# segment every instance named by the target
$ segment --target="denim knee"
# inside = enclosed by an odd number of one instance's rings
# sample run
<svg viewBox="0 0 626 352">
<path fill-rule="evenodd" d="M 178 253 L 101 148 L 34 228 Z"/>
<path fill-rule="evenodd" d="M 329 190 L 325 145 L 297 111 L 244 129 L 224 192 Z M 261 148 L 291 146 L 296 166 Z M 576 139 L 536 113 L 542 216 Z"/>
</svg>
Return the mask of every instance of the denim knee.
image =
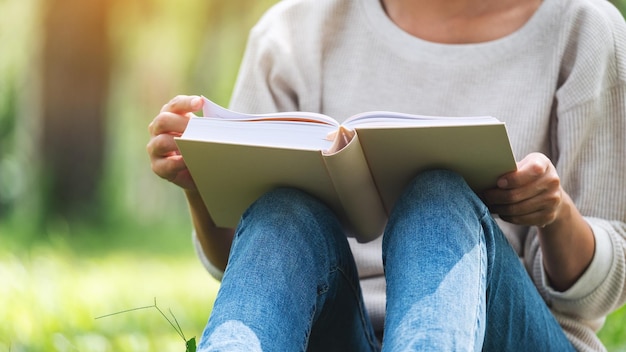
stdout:
<svg viewBox="0 0 626 352">
<path fill-rule="evenodd" d="M 395 237 L 395 233 L 404 233 L 403 237 L 410 233 L 415 235 L 427 229 L 437 229 L 442 230 L 451 226 L 460 225 L 467 222 L 479 221 L 489 215 L 488 209 L 475 193 L 471 189 L 460 175 L 454 172 L 446 170 L 434 170 L 421 173 L 412 180 L 398 200 L 391 214 L 385 232 L 384 248 L 390 237 Z"/>
<path fill-rule="evenodd" d="M 406 202 L 424 202 L 432 209 L 440 206 L 444 208 L 455 207 L 461 205 L 469 205 L 482 215 L 487 210 L 483 203 L 480 199 L 469 186 L 461 175 L 453 171 L 441 169 L 436 169 L 423 172 L 417 175 L 408 186 L 401 197 Z"/>
<path fill-rule="evenodd" d="M 291 188 L 278 188 L 267 193 L 257 200 L 244 214 L 235 235 L 235 243 L 256 243 L 255 250 L 272 248 L 269 255 L 274 257 L 296 255 L 299 262 L 306 263 L 310 269 L 315 268 L 327 273 L 341 267 L 343 272 L 356 272 L 350 248 L 341 224 L 331 209 L 318 199 L 303 191 Z"/>
<path fill-rule="evenodd" d="M 464 193 L 470 190 L 463 177 L 459 174 L 450 170 L 440 169 L 436 169 L 423 172 L 417 175 L 412 181 L 406 191 L 411 192 L 418 192 L 421 194 L 432 195 L 439 199 L 454 195 L 459 192 Z"/>
<path fill-rule="evenodd" d="M 265 194 L 249 207 L 243 215 L 236 233 L 237 238 L 246 233 L 250 233 L 257 237 L 271 236 L 273 241 L 277 238 L 281 238 L 285 246 L 292 245 L 297 242 L 302 245 L 324 251 L 333 246 L 328 244 L 337 242 L 343 235 L 342 228 L 334 213 L 321 201 L 305 192 L 294 188 L 277 188 Z"/>
<path fill-rule="evenodd" d="M 291 224 L 291 226 L 309 226 L 318 219 L 332 217 L 334 216 L 328 207 L 316 198 L 303 191 L 293 188 L 278 188 L 268 192 L 255 201 L 249 209 L 244 214 L 244 218 L 256 218 L 260 217 L 264 220 L 282 224 L 282 225 Z"/>
</svg>

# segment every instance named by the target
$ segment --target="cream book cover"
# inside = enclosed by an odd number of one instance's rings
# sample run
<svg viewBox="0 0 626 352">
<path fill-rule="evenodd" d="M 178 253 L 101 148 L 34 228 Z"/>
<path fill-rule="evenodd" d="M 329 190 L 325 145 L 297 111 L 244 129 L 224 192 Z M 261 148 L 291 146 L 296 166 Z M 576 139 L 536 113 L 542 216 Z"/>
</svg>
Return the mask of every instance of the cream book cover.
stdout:
<svg viewBox="0 0 626 352">
<path fill-rule="evenodd" d="M 239 113 L 225 109 L 205 98 L 203 117 L 192 118 L 182 136 L 176 139 L 177 144 L 211 216 L 217 225 L 223 227 L 236 227 L 243 212 L 259 197 L 270 190 L 279 187 L 294 187 L 313 195 L 328 205 L 343 223 L 347 234 L 363 242 L 371 241 L 382 234 L 388 215 L 401 192 L 411 179 L 424 170 L 440 168 L 455 171 L 462 175 L 473 189 L 478 192 L 494 186 L 499 176 L 515 170 L 516 165 L 504 123 L 492 117 L 433 117 L 381 111 L 363 113 L 349 118 L 341 125 L 330 117 L 316 113 L 296 112 L 251 115 Z"/>
</svg>

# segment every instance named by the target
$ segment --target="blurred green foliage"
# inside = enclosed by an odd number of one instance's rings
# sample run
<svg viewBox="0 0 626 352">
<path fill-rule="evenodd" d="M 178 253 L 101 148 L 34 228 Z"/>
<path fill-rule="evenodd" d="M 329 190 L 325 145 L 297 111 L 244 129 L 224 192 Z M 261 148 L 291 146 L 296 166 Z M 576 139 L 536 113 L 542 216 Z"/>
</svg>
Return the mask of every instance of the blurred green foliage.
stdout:
<svg viewBox="0 0 626 352">
<path fill-rule="evenodd" d="M 56 217 L 41 225 L 37 211 L 42 203 L 38 180 L 41 136 L 41 78 L 43 14 L 52 1 L 34 0 L 0 0 L 0 322 L 0 351 L 184 351 L 184 345 L 175 331 L 155 311 L 135 312 L 95 321 L 95 317 L 130 308 L 149 305 L 156 297 L 162 309 L 171 308 L 187 337 L 200 336 L 209 314 L 217 286 L 200 265 L 191 246 L 191 229 L 182 192 L 152 174 L 145 149 L 148 139 L 147 126 L 163 104 L 177 94 L 203 94 L 224 104 L 228 102 L 249 29 L 275 0 L 248 1 L 196 0 L 179 1 L 159 0 L 110 0 L 111 11 L 109 38 L 113 51 L 107 114 L 105 175 L 100 190 L 100 203 L 93 206 L 104 211 L 98 223 Z"/>
<path fill-rule="evenodd" d="M 100 202 L 92 206 L 104 212 L 99 218 L 113 223 L 127 219 L 147 224 L 157 221 L 177 221 L 186 216 L 186 207 L 179 190 L 154 176 L 151 172 L 145 148 L 148 139 L 147 126 L 163 104 L 177 94 L 203 94 L 223 104 L 227 104 L 250 28 L 275 0 L 249 1 L 190 0 L 181 2 L 162 0 L 110 1 L 109 39 L 113 49 L 109 96 L 107 104 L 106 156 Z M 71 234 L 76 219 L 53 219 L 39 227 L 37 210 L 42 203 L 39 179 L 41 135 L 47 132 L 41 129 L 41 62 L 46 59 L 42 54 L 42 18 L 50 1 L 34 0 L 1 0 L 0 5 L 0 177 L 0 221 L 17 221 L 24 226 L 21 236 L 45 237 L 48 228 L 70 221 L 65 226 Z"/>
</svg>

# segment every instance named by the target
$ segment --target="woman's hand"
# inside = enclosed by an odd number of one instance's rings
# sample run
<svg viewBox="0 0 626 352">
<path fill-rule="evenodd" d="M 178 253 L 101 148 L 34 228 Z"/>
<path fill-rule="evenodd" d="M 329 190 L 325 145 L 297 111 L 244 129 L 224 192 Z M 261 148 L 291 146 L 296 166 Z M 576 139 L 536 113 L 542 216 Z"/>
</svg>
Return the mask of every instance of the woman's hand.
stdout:
<svg viewBox="0 0 626 352">
<path fill-rule="evenodd" d="M 150 139 L 146 147 L 149 155 L 152 169 L 155 174 L 187 190 L 195 191 L 197 189 L 177 146 L 175 142 L 174 138 L 182 135 L 191 117 L 194 117 L 193 112 L 202 109 L 203 101 L 199 96 L 183 96 L 181 95 L 174 98 L 162 107 L 160 112 L 149 125 Z"/>
<path fill-rule="evenodd" d="M 496 188 L 486 191 L 483 195 L 483 199 L 493 213 L 499 214 L 501 219 L 518 225 L 538 226 L 539 241 L 543 257 L 544 268 L 549 277 L 551 286 L 558 291 L 564 291 L 570 288 L 584 272 L 593 258 L 595 251 L 595 236 L 573 201 L 561 186 L 560 179 L 553 164 L 544 154 L 532 153 L 519 162 L 517 171 L 504 175 L 498 180 Z"/>
<path fill-rule="evenodd" d="M 522 161 L 518 162 L 518 170 L 502 176 L 497 183 L 497 187 L 483 193 L 483 199 L 493 213 L 497 214 L 505 221 L 520 225 L 544 227 L 551 224 L 560 218 L 563 202 L 566 196 L 561 186 L 560 179 L 552 162 L 545 155 L 538 153 L 532 153 L 525 157 Z"/>
</svg>

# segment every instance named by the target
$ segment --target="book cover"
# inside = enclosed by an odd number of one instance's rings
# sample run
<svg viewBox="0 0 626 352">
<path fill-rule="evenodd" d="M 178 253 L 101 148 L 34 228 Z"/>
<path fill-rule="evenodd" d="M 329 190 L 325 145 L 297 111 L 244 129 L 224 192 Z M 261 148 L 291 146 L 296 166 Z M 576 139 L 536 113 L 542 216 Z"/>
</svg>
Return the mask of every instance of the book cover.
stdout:
<svg viewBox="0 0 626 352">
<path fill-rule="evenodd" d="M 345 227 L 347 235 L 356 237 L 360 242 L 367 242 L 381 235 L 394 203 L 410 180 L 422 171 L 439 168 L 452 170 L 462 175 L 476 192 L 495 186 L 498 177 L 517 168 L 504 124 L 493 117 L 434 117 L 385 112 L 362 113 L 348 119 L 341 126 L 330 117 L 318 114 L 296 112 L 256 115 L 242 114 L 227 110 L 206 99 L 203 117 L 192 118 L 185 132 L 176 142 L 213 220 L 219 227 L 236 227 L 243 212 L 259 197 L 270 190 L 279 187 L 292 187 L 300 189 L 320 199 L 334 211 Z"/>
</svg>

